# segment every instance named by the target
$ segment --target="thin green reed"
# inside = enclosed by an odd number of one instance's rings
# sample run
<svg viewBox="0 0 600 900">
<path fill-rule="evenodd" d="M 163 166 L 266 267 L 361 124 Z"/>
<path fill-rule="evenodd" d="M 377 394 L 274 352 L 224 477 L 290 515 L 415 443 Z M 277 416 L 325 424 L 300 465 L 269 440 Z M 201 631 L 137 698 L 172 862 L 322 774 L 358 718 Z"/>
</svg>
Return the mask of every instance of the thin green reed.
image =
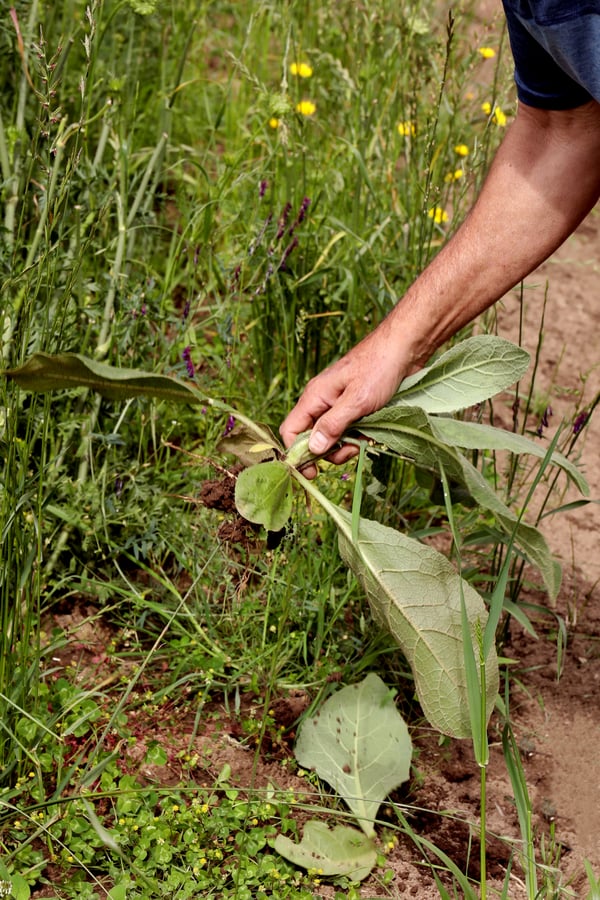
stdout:
<svg viewBox="0 0 600 900">
<path fill-rule="evenodd" d="M 39 622 L 43 548 L 44 489 L 42 480 L 31 467 L 30 452 L 33 444 L 40 448 L 39 466 L 42 471 L 47 463 L 45 452 L 49 402 L 33 400 L 28 415 L 24 422 L 17 391 L 6 385 L 2 389 L 1 403 L 2 413 L 0 448 L 2 463 L 0 481 L 0 783 L 5 783 L 28 757 L 31 740 L 37 731 L 37 719 L 45 714 L 39 703 L 39 663 L 41 651 Z"/>
</svg>

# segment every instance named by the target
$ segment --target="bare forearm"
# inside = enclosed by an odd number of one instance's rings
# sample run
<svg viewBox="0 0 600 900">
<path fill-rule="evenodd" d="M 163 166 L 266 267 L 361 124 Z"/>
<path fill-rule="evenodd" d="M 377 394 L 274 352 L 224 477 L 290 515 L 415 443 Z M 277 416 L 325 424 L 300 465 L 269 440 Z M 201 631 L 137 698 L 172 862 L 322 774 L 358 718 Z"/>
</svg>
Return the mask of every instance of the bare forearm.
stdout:
<svg viewBox="0 0 600 900">
<path fill-rule="evenodd" d="M 387 318 L 351 351 L 310 382 L 299 401 L 280 428 L 287 445 L 302 431 L 313 428 L 310 447 L 317 454 L 331 447 L 350 423 L 386 404 L 405 376 L 428 360 L 432 353 L 459 329 L 482 313 L 549 256 L 579 224 L 598 199 L 600 192 L 600 104 L 593 102 L 573 110 L 556 112 L 521 107 L 498 152 L 475 206 L 454 236 L 411 287 Z M 344 449 L 332 458 L 341 462 L 351 451 Z"/>
<path fill-rule="evenodd" d="M 593 103 L 571 111 L 551 112 L 522 107 L 497 154 L 476 204 L 456 234 L 409 290 L 392 315 L 394 330 L 401 328 L 404 340 L 409 332 L 413 345 L 411 356 L 416 363 L 423 363 L 445 340 L 495 302 L 551 254 L 577 226 L 594 205 L 600 193 L 600 104 Z"/>
</svg>

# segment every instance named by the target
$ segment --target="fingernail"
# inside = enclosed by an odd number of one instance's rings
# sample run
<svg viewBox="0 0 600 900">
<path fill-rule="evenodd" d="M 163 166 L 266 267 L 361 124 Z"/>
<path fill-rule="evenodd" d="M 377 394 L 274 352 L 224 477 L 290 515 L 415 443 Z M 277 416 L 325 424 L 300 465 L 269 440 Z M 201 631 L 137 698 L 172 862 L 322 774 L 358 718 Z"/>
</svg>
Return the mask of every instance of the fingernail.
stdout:
<svg viewBox="0 0 600 900">
<path fill-rule="evenodd" d="M 325 435 L 318 431 L 312 434 L 309 440 L 309 450 L 313 453 L 317 455 L 325 452 L 328 447 L 329 443 Z"/>
</svg>

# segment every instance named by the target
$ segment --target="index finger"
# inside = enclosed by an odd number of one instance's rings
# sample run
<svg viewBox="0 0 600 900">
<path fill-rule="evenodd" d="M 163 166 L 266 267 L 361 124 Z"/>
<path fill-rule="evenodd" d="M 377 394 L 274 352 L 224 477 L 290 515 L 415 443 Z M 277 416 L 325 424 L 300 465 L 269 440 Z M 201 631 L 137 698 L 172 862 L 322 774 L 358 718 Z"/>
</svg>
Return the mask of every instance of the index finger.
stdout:
<svg viewBox="0 0 600 900">
<path fill-rule="evenodd" d="M 317 420 L 334 405 L 339 395 L 339 390 L 335 392 L 335 396 L 329 398 L 317 388 L 315 380 L 309 382 L 297 403 L 282 423 L 279 430 L 285 444 L 288 448 L 300 434 L 312 429 Z"/>
</svg>

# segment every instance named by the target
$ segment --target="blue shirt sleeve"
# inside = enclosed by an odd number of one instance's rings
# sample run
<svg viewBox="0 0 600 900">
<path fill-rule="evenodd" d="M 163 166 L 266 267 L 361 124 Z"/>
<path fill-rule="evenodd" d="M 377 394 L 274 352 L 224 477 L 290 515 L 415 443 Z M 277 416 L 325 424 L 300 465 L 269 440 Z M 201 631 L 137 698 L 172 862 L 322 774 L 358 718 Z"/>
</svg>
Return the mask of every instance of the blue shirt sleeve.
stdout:
<svg viewBox="0 0 600 900">
<path fill-rule="evenodd" d="M 558 2 L 554 0 L 503 0 L 512 52 L 515 63 L 515 79 L 519 100 L 537 108 L 562 110 L 576 107 L 595 99 L 600 100 L 600 0 L 589 2 Z"/>
</svg>

